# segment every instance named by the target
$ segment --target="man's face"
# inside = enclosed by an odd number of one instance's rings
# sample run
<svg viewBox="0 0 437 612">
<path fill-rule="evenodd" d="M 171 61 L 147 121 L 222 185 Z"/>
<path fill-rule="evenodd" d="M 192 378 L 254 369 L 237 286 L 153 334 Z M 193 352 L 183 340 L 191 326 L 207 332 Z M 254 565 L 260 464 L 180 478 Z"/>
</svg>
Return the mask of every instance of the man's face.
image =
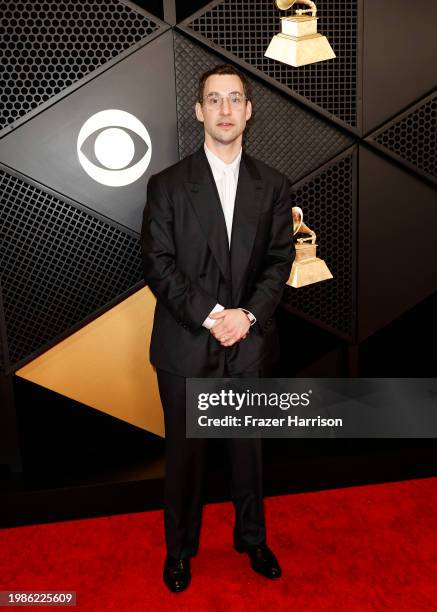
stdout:
<svg viewBox="0 0 437 612">
<path fill-rule="evenodd" d="M 203 93 L 204 101 L 202 105 L 197 101 L 195 108 L 197 119 L 204 123 L 205 137 L 208 145 L 208 138 L 217 143 L 226 144 L 232 143 L 241 136 L 252 113 L 251 101 L 245 101 L 243 85 L 240 79 L 237 75 L 212 75 L 206 80 Z M 211 94 L 219 94 L 223 99 L 223 103 L 219 104 L 215 107 L 211 107 L 204 98 Z M 236 107 L 231 105 L 228 95 L 237 92 L 243 97 L 243 101 L 241 105 Z"/>
</svg>

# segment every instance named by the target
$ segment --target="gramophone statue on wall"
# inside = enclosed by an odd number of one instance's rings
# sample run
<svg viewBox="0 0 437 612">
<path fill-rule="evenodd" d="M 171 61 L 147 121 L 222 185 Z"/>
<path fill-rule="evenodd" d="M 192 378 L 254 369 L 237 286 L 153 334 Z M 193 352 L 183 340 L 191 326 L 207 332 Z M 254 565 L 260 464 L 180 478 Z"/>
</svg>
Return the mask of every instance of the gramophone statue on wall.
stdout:
<svg viewBox="0 0 437 612">
<path fill-rule="evenodd" d="M 317 8 L 313 0 L 276 0 L 276 7 L 283 11 L 290 9 L 296 4 L 304 4 L 310 8 L 296 10 L 295 14 L 281 18 L 281 32 L 273 37 L 265 53 L 266 57 L 276 60 L 295 67 L 299 67 L 313 63 L 332 59 L 336 56 L 327 38 L 321 34 L 317 32 Z"/>
<path fill-rule="evenodd" d="M 293 287 L 297 288 L 325 280 L 333 278 L 324 260 L 321 259 L 316 256 L 316 234 L 303 223 L 303 213 L 300 207 L 292 207 L 293 235 L 293 239 L 300 234 L 307 234 L 307 237 L 297 237 L 295 244 L 295 258 L 287 284 Z"/>
</svg>

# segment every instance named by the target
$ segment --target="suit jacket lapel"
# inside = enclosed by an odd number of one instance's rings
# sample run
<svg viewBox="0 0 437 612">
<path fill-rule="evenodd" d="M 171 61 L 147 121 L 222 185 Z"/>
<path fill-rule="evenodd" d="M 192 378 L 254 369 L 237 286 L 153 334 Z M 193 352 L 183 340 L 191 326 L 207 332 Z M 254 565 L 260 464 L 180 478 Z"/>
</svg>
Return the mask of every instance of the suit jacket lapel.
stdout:
<svg viewBox="0 0 437 612">
<path fill-rule="evenodd" d="M 263 182 L 255 165 L 247 154 L 243 151 L 240 164 L 232 227 L 231 244 L 231 270 L 233 294 L 233 299 L 237 299 L 238 291 L 245 274 L 253 248 L 254 241 L 258 225 L 261 205 L 261 198 L 264 187 Z"/>
<path fill-rule="evenodd" d="M 192 157 L 189 179 L 186 183 L 191 202 L 212 252 L 225 279 L 230 279 L 230 264 L 229 245 L 225 220 L 219 196 L 213 175 L 203 147 Z"/>
<path fill-rule="evenodd" d="M 211 169 L 203 147 L 192 156 L 189 179 L 186 183 L 192 205 L 213 254 L 225 279 L 232 280 L 233 298 L 235 300 L 249 262 L 258 225 L 261 202 L 264 185 L 257 169 L 250 157 L 243 150 L 240 165 L 232 226 L 231 245 L 231 252 L 229 248 L 226 225 L 219 196 Z"/>
</svg>

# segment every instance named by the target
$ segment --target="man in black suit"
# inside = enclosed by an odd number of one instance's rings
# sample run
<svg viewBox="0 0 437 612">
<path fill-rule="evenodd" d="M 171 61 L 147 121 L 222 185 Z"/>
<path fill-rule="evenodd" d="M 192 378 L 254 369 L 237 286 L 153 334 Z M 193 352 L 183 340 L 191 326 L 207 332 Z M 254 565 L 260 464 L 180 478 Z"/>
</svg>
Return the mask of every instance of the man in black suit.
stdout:
<svg viewBox="0 0 437 612">
<path fill-rule="evenodd" d="M 256 377 L 268 375 L 278 355 L 279 347 L 274 315 L 290 272 L 293 256 L 289 183 L 284 175 L 242 151 L 242 135 L 252 112 L 250 87 L 246 77 L 231 65 L 217 67 L 201 76 L 195 112 L 198 120 L 203 123 L 205 140 L 200 150 L 150 178 L 141 234 L 144 277 L 157 299 L 150 351 L 151 362 L 156 366 L 166 430 L 166 468 L 164 513 L 167 553 L 164 569 L 164 582 L 173 593 L 184 590 L 190 582 L 190 558 L 197 553 L 202 511 L 202 494 L 206 457 L 206 439 L 187 439 L 185 435 L 185 382 L 187 377 Z M 237 551 L 248 553 L 253 570 L 269 578 L 278 578 L 282 573 L 273 552 L 267 547 L 262 495 L 261 439 L 228 439 L 231 493 L 235 509 L 234 546 Z"/>
</svg>

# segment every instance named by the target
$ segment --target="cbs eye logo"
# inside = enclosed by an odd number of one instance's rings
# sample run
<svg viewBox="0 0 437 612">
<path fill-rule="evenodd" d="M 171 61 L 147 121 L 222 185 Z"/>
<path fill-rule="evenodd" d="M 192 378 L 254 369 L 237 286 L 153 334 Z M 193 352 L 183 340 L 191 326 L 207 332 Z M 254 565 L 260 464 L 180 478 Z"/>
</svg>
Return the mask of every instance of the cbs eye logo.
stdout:
<svg viewBox="0 0 437 612">
<path fill-rule="evenodd" d="M 125 111 L 114 109 L 108 109 L 94 114 L 84 123 L 79 132 L 77 142 L 77 152 L 80 163 L 87 174 L 96 181 L 107 186 L 118 187 L 130 184 L 137 180 L 144 174 L 151 160 L 152 146 L 149 134 L 142 122 L 133 115 Z M 136 162 L 129 166 L 132 161 Z"/>
</svg>

